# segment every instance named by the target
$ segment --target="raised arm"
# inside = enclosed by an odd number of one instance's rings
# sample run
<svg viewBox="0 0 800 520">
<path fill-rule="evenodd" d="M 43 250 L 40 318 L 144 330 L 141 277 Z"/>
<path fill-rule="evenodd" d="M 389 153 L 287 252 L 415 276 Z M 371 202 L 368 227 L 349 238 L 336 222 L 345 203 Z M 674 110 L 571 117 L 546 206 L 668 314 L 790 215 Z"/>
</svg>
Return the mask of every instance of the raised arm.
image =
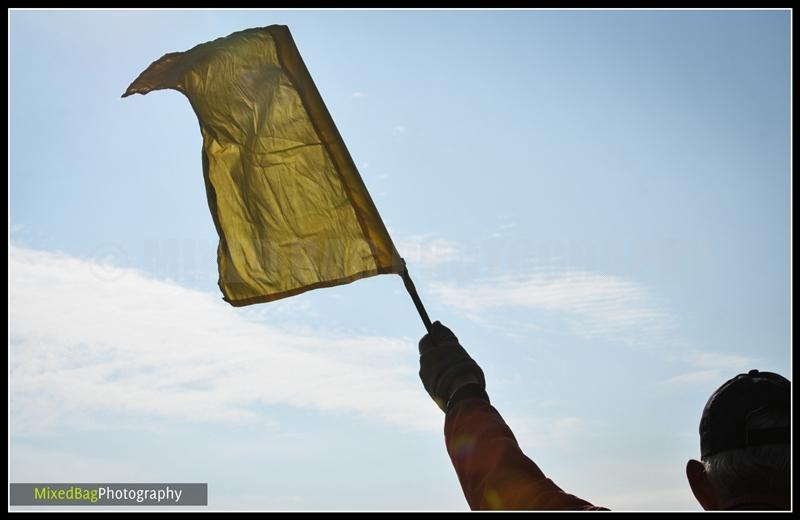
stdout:
<svg viewBox="0 0 800 520">
<path fill-rule="evenodd" d="M 496 409 L 492 407 L 485 391 L 485 379 L 482 370 L 459 343 L 452 331 L 436 321 L 430 333 L 420 340 L 420 377 L 428 393 L 446 414 L 445 429 L 446 446 L 468 503 L 473 510 L 596 510 L 603 509 L 563 491 L 544 475 L 537 465 L 522 452 L 513 434 Z"/>
</svg>

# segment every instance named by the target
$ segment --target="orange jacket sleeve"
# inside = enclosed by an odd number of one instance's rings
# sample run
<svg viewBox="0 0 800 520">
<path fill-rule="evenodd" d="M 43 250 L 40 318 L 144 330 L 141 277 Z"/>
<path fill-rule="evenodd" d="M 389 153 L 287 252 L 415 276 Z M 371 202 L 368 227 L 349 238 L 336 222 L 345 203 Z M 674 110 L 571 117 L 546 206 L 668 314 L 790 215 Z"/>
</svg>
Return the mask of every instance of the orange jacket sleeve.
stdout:
<svg viewBox="0 0 800 520">
<path fill-rule="evenodd" d="M 445 426 L 445 437 L 447 449 L 470 507 L 474 510 L 498 509 L 503 510 L 605 510 L 584 500 L 565 492 L 543 474 L 537 465 L 522 452 L 512 432 L 498 412 L 487 400 L 480 398 L 466 398 L 455 403 L 447 412 Z"/>
</svg>

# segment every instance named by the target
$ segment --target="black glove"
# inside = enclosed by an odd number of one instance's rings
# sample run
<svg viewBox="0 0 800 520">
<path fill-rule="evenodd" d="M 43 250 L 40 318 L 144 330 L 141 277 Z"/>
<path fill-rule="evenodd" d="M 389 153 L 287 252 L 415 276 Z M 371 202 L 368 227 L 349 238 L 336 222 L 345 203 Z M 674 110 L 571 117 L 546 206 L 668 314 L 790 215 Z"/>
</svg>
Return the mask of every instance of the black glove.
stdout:
<svg viewBox="0 0 800 520">
<path fill-rule="evenodd" d="M 424 336 L 419 342 L 420 362 L 420 368 L 419 375 L 426 390 L 436 403 L 443 411 L 447 412 L 449 402 L 456 392 L 467 385 L 473 385 L 480 395 L 485 396 L 485 378 L 482 370 L 459 343 L 457 338 L 449 328 L 437 321 L 432 324 L 430 333 Z"/>
</svg>

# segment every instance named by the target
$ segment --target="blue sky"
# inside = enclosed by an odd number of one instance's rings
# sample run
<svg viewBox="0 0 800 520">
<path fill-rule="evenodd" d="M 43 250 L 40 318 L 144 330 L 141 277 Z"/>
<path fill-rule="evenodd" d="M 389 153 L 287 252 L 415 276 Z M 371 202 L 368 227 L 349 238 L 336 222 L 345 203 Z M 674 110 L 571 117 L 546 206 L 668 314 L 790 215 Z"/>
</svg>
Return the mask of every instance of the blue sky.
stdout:
<svg viewBox="0 0 800 520">
<path fill-rule="evenodd" d="M 442 441 L 442 417 L 418 382 L 416 343 L 424 331 L 398 276 L 382 276 L 239 310 L 222 303 L 216 284 L 216 237 L 203 190 L 198 123 L 185 97 L 171 90 L 120 100 L 128 84 L 156 58 L 249 27 L 286 23 L 432 315 L 452 328 L 485 371 L 489 393 L 528 455 L 563 489 L 611 509 L 697 509 L 683 474 L 686 459 L 700 456 L 696 428 L 705 399 L 721 382 L 750 367 L 790 374 L 789 12 L 572 12 L 12 11 L 10 15 L 10 477 L 15 482 L 208 482 L 211 508 L 296 509 L 467 509 Z"/>
</svg>

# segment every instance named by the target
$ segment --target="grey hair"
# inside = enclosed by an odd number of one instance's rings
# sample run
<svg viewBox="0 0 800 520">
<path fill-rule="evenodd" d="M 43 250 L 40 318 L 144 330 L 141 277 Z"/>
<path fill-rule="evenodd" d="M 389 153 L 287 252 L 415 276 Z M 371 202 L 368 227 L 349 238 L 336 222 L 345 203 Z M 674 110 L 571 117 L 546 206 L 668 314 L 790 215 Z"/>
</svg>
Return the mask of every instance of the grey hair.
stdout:
<svg viewBox="0 0 800 520">
<path fill-rule="evenodd" d="M 722 452 L 710 455 L 702 460 L 708 478 L 718 495 L 718 500 L 724 502 L 739 497 L 755 495 L 771 495 L 788 496 L 790 491 L 790 469 L 791 447 L 789 443 L 755 446 Z M 789 426 L 790 418 L 788 414 L 778 414 L 763 413 L 753 414 L 748 423 L 750 428 L 769 428 Z"/>
<path fill-rule="evenodd" d="M 703 461 L 708 478 L 717 493 L 719 501 L 724 502 L 739 497 L 754 495 L 788 495 L 790 490 L 790 444 L 774 444 L 727 451 L 708 456 Z"/>
</svg>

